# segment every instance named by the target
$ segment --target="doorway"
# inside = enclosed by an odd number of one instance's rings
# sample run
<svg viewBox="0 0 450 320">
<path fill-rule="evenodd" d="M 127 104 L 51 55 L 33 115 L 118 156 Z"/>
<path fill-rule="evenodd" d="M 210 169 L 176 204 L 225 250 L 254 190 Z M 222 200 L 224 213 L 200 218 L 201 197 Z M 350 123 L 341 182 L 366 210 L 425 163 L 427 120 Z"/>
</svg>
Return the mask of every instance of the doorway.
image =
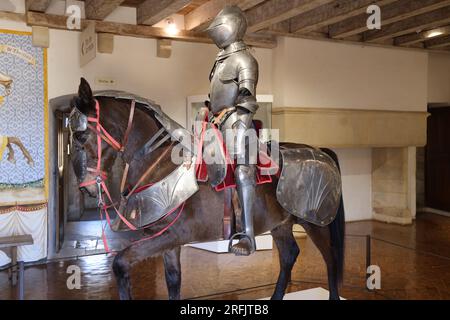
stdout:
<svg viewBox="0 0 450 320">
<path fill-rule="evenodd" d="M 54 220 L 55 240 L 55 252 L 52 258 L 62 258 L 82 256 L 104 253 L 105 251 L 102 235 L 102 224 L 107 223 L 101 220 L 97 205 L 97 199 L 87 196 L 79 190 L 79 184 L 71 163 L 70 144 L 70 134 L 68 118 L 69 114 L 68 109 L 62 110 L 55 110 L 54 114 L 55 146 L 56 144 L 54 160 L 56 172 L 55 187 L 51 189 L 55 192 L 53 196 L 56 200 L 56 219 Z M 119 250 L 129 244 L 129 241 L 120 235 L 113 232 L 106 228 L 105 233 L 108 242 L 108 246 L 113 250 Z M 123 165 L 118 158 L 107 178 L 114 184 L 118 184 L 118 179 L 120 179 L 123 169 Z"/>
<path fill-rule="evenodd" d="M 449 213 L 450 211 L 450 105 L 442 106 L 443 105 L 436 106 L 430 105 L 428 110 L 430 114 L 428 119 L 427 140 L 427 145 L 425 149 L 425 201 L 426 207 L 431 209 Z"/>
</svg>

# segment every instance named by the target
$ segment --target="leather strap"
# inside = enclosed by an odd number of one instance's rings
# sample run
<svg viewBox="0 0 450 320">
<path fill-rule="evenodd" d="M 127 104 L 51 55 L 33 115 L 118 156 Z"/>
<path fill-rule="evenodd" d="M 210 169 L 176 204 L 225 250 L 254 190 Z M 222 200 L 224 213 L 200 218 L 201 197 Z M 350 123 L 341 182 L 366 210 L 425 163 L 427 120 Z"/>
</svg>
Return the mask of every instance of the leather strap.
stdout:
<svg viewBox="0 0 450 320">
<path fill-rule="evenodd" d="M 171 149 L 169 146 L 153 163 L 140 178 L 138 181 L 126 197 L 126 200 L 130 199 L 129 198 L 143 182 L 147 177 L 156 167 L 159 163 L 167 154 Z M 175 143 L 173 142 L 172 141 L 171 146 Z"/>
<path fill-rule="evenodd" d="M 132 100 L 130 112 L 127 127 L 122 143 L 122 147 L 120 151 L 123 152 L 125 147 L 127 144 L 128 138 L 132 128 L 132 125 L 134 117 L 136 101 L 134 100 Z"/>
<path fill-rule="evenodd" d="M 235 107 L 224 108 L 217 116 L 216 115 L 213 122 L 215 125 L 219 125 L 221 124 L 224 117 L 229 113 L 235 110 Z"/>
<path fill-rule="evenodd" d="M 122 176 L 122 179 L 120 189 L 120 193 L 122 194 L 125 188 L 126 181 L 127 179 L 129 169 L 129 165 L 127 162 L 125 165 L 124 172 Z"/>
</svg>

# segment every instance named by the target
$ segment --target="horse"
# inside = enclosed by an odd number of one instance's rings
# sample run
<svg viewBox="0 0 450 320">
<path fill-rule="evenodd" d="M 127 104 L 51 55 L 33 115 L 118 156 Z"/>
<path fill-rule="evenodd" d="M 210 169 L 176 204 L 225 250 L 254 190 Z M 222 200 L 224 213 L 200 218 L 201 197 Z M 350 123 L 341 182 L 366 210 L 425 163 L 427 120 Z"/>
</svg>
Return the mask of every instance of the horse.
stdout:
<svg viewBox="0 0 450 320">
<path fill-rule="evenodd" d="M 183 245 L 195 242 L 217 241 L 223 237 L 223 210 L 216 210 L 224 205 L 223 192 L 218 192 L 207 183 L 199 183 L 199 190 L 185 202 L 183 210 L 176 221 L 166 230 L 168 221 L 157 221 L 144 230 L 146 235 L 159 235 L 155 237 L 143 237 L 115 255 L 112 266 L 121 300 L 132 299 L 130 272 L 133 266 L 148 258 L 162 255 L 165 271 L 165 278 L 170 300 L 180 299 L 181 275 L 180 250 Z M 135 154 L 156 134 L 161 127 L 154 114 L 137 103 L 131 132 L 127 129 L 130 110 L 130 101 L 108 97 L 94 96 L 89 84 L 86 80 L 82 79 L 77 94 L 71 101 L 71 111 L 75 108 L 85 116 L 94 117 L 97 103 L 101 108 L 100 122 L 107 133 L 118 141 L 128 132 L 129 136 L 123 149 L 119 152 L 103 141 L 100 143 L 102 172 L 109 172 L 118 157 L 129 164 L 127 182 L 131 185 L 135 185 L 149 166 L 156 168 L 144 181 L 150 183 L 163 179 L 177 167 L 170 159 L 170 152 L 175 146 L 169 139 L 143 158 L 135 158 Z M 271 298 L 275 300 L 282 300 L 291 277 L 291 271 L 300 252 L 292 231 L 294 223 L 301 225 L 320 251 L 326 263 L 329 289 L 331 300 L 339 300 L 339 286 L 342 282 L 344 263 L 344 238 L 345 228 L 344 209 L 342 197 L 334 221 L 326 226 L 321 227 L 298 218 L 285 211 L 276 200 L 276 189 L 278 180 L 275 176 L 273 182 L 258 186 L 255 207 L 254 222 L 255 234 L 261 234 L 270 230 L 279 253 L 280 269 L 275 289 Z M 87 129 L 73 133 L 71 159 L 75 173 L 80 183 L 96 180 L 96 173 L 86 168 L 99 164 L 97 142 L 99 132 L 94 129 Z M 80 188 L 91 197 L 96 197 L 99 193 L 94 183 Z M 338 164 L 337 156 L 331 150 L 323 149 L 328 155 Z M 285 147 L 294 148 L 307 146 L 286 143 Z"/>
<path fill-rule="evenodd" d="M 4 137 L 0 137 L 1 138 L 3 138 L 5 143 L 5 147 L 8 148 L 8 156 L 7 160 L 12 163 L 15 164 L 16 162 L 14 149 L 12 148 L 12 144 L 16 145 L 21 151 L 26 159 L 29 166 L 33 168 L 34 164 L 33 158 L 20 139 L 16 137 L 10 137 L 6 136 Z M 3 152 L 0 152 L 0 161 L 1 159 L 1 153 Z M 1 150 L 1 145 L 0 148 Z"/>
</svg>

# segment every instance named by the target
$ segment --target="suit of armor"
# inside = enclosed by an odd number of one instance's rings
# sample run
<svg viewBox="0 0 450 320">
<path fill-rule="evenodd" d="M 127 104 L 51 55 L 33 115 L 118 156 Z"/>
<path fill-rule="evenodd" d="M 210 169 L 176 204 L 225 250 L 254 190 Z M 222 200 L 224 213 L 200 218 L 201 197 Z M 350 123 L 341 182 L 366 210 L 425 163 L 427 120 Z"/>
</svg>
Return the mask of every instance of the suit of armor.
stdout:
<svg viewBox="0 0 450 320">
<path fill-rule="evenodd" d="M 252 122 L 254 114 L 258 108 L 256 100 L 256 88 L 258 80 L 258 63 L 249 51 L 243 40 L 247 27 L 247 23 L 244 13 L 236 6 L 229 6 L 221 11 L 206 31 L 218 47 L 222 49 L 218 55 L 210 76 L 210 108 L 214 115 L 225 139 L 228 152 L 233 155 L 237 165 L 234 173 L 236 182 L 236 187 L 242 211 L 242 221 L 244 232 L 233 236 L 232 239 L 239 237 L 239 243 L 231 247 L 231 251 L 237 255 L 249 255 L 256 250 L 253 226 L 253 206 L 255 199 L 257 152 L 250 152 L 250 146 L 255 146 L 257 141 L 253 141 L 256 137 Z M 233 134 L 232 140 L 227 130 L 231 130 Z"/>
</svg>

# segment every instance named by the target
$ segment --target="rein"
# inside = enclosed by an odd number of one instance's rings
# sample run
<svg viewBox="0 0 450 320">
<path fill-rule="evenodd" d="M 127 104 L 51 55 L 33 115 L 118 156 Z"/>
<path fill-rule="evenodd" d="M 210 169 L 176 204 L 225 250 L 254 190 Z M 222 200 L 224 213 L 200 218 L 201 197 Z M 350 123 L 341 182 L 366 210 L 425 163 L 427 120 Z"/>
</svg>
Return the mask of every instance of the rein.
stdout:
<svg viewBox="0 0 450 320">
<path fill-rule="evenodd" d="M 121 144 L 109 134 L 107 130 L 100 124 L 100 105 L 97 99 L 95 101 L 96 117 L 88 117 L 88 128 L 96 134 L 97 138 L 97 163 L 96 168 L 88 167 L 87 171 L 97 174 L 95 179 L 84 182 L 78 186 L 83 187 L 97 185 L 97 193 L 98 205 L 101 220 L 103 221 L 102 209 L 104 211 L 107 223 L 111 228 L 111 220 L 107 209 L 113 208 L 117 215 L 126 226 L 131 230 L 135 231 L 138 229 L 132 224 L 120 213 L 112 199 L 111 195 L 105 183 L 107 176 L 106 172 L 102 171 L 102 141 L 104 141 L 118 152 L 123 153 L 125 149 L 132 127 L 136 105 L 136 101 L 132 99 L 130 112 L 127 127 Z M 161 161 L 171 148 L 167 148 L 149 168 L 145 172 L 140 178 L 136 184 L 124 199 L 128 200 L 131 195 L 135 193 L 138 188 L 148 175 L 155 169 L 157 164 Z M 164 228 L 150 237 L 139 240 L 133 243 L 138 243 L 142 241 L 151 239 L 159 236 L 168 230 L 179 218 L 184 208 L 184 202 L 174 220 Z M 122 194 L 126 182 L 130 164 L 126 163 L 121 182 L 120 190 Z M 110 251 L 106 240 L 105 231 L 106 225 L 102 225 L 102 236 L 106 253 Z M 150 140 L 152 144 L 162 133 L 160 129 Z M 104 192 L 111 204 L 107 206 L 103 196 Z M 177 208 L 165 215 L 162 220 L 171 215 Z M 156 148 L 151 146 L 153 151 L 163 143 L 158 143 Z M 154 225 L 152 224 L 146 227 Z"/>
</svg>

